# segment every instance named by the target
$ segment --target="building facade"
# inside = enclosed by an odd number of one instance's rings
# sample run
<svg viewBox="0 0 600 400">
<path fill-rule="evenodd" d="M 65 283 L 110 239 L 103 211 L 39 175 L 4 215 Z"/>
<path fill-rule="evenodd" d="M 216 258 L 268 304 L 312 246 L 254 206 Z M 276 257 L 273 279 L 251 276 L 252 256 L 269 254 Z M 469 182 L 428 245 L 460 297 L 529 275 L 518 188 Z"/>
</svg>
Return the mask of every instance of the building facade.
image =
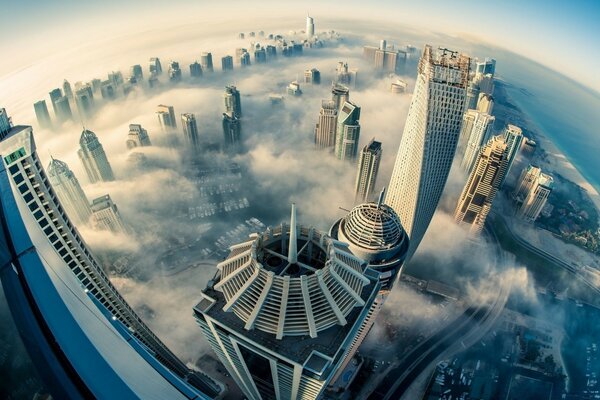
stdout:
<svg viewBox="0 0 600 400">
<path fill-rule="evenodd" d="M 336 104 L 334 100 L 326 100 L 322 102 L 321 109 L 319 113 L 319 118 L 315 128 L 315 144 L 317 148 L 332 148 L 335 146 L 335 142 L 337 127 L 338 106 Z"/>
<path fill-rule="evenodd" d="M 152 145 L 146 129 L 145 129 L 139 124 L 130 124 L 129 129 L 128 138 L 126 142 L 127 148 L 130 149 L 137 147 L 151 146 Z"/>
<path fill-rule="evenodd" d="M 354 161 L 357 157 L 359 140 L 360 138 L 360 125 L 359 121 L 360 117 L 360 107 L 350 101 L 346 101 L 342 106 L 338 115 L 336 135 L 335 155 L 340 160 Z"/>
<path fill-rule="evenodd" d="M 459 147 L 463 155 L 461 163 L 461 168 L 469 174 L 477 158 L 482 145 L 491 138 L 495 117 L 485 113 L 475 110 L 467 110 L 464 115 L 463 122 L 459 139 Z"/>
<path fill-rule="evenodd" d="M 374 137 L 367 145 L 363 147 L 360 153 L 358 164 L 357 175 L 355 183 L 355 202 L 368 202 L 370 196 L 374 193 L 376 184 L 380 161 L 382 156 L 382 147 L 381 142 L 375 141 Z"/>
<path fill-rule="evenodd" d="M 47 169 L 48 179 L 55 191 L 68 216 L 76 224 L 87 224 L 91 216 L 91 209 L 87 198 L 77 178 L 65 162 L 52 158 L 52 159 Z"/>
<path fill-rule="evenodd" d="M 546 203 L 553 189 L 554 183 L 553 177 L 544 173 L 540 173 L 517 212 L 517 216 L 529 222 L 534 222 L 538 217 Z"/>
<path fill-rule="evenodd" d="M 126 225 L 125 225 L 117 207 L 108 194 L 99 197 L 93 200 L 91 206 L 94 228 L 102 230 L 109 230 L 115 233 L 125 233 L 128 231 Z"/>
<path fill-rule="evenodd" d="M 174 131 L 177 127 L 175 113 L 173 106 L 162 105 L 158 105 L 156 113 L 159 121 L 159 123 L 164 132 Z"/>
<path fill-rule="evenodd" d="M 80 148 L 78 151 L 78 155 L 84 167 L 90 183 L 95 183 L 101 181 L 115 181 L 113 171 L 105 153 L 102 145 L 99 141 L 95 133 L 84 128 L 80 138 Z"/>
<path fill-rule="evenodd" d="M 196 119 L 194 114 L 189 113 L 185 113 L 181 115 L 182 126 L 183 128 L 184 137 L 187 147 L 195 151 L 199 151 L 199 138 L 197 124 Z"/>
<path fill-rule="evenodd" d="M 388 189 L 387 202 L 396 212 L 409 235 L 411 246 L 408 257 L 410 258 L 423 238 L 441 197 L 454 157 L 461 127 L 464 110 L 470 60 L 467 56 L 443 49 L 434 52 L 428 44 L 424 49 L 418 68 L 418 75 L 408 115 Z"/>
</svg>

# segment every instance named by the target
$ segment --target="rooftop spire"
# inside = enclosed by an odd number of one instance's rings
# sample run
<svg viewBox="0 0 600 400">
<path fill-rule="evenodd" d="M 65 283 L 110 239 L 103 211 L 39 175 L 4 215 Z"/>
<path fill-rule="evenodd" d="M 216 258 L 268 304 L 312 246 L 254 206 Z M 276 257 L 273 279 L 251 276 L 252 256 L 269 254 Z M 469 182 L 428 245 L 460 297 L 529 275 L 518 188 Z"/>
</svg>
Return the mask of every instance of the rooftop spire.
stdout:
<svg viewBox="0 0 600 400">
<path fill-rule="evenodd" d="M 383 188 L 379 196 L 377 204 L 377 207 L 380 208 L 383 203 L 385 197 L 385 193 L 386 187 L 383 187 Z"/>
<path fill-rule="evenodd" d="M 290 229 L 289 238 L 288 259 L 288 263 L 293 264 L 297 263 L 297 235 L 296 218 L 296 214 L 295 203 L 292 203 L 291 208 Z"/>
</svg>

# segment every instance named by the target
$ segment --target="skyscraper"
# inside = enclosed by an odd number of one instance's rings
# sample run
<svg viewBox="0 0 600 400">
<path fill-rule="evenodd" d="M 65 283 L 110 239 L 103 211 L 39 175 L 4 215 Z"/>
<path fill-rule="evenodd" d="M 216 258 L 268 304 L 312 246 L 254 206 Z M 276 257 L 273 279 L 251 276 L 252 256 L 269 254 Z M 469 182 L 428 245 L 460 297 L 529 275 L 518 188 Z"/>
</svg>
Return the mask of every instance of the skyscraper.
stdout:
<svg viewBox="0 0 600 400">
<path fill-rule="evenodd" d="M 80 138 L 80 148 L 78 151 L 78 155 L 83 165 L 88 177 L 90 183 L 95 183 L 99 181 L 114 181 L 114 175 L 103 148 L 95 133 L 84 128 Z"/>
<path fill-rule="evenodd" d="M 102 230 L 109 230 L 115 233 L 126 233 L 127 229 L 122 219 L 117 207 L 108 194 L 99 197 L 93 200 L 91 206 L 94 228 Z"/>
<path fill-rule="evenodd" d="M 302 91 L 300 87 L 300 84 L 296 81 L 292 81 L 287 87 L 287 94 L 292 95 L 290 96 L 298 97 L 302 95 Z"/>
<path fill-rule="evenodd" d="M 200 59 L 200 63 L 204 72 L 213 72 L 213 67 L 212 54 L 209 52 L 203 52 L 201 55 Z"/>
<path fill-rule="evenodd" d="M 218 265 L 216 274 L 201 294 L 202 298 L 193 310 L 197 322 L 212 348 L 247 398 L 254 400 L 265 399 L 317 399 L 345 363 L 352 358 L 362 332 L 368 329 L 369 314 L 379 290 L 378 274 L 366 266 L 366 262 L 352 254 L 346 245 L 310 227 L 296 226 L 296 210 L 292 209 L 291 225 L 283 224 L 260 234 L 253 234 L 249 240 L 231 247 L 231 254 Z"/>
<path fill-rule="evenodd" d="M 194 114 L 189 113 L 185 113 L 181 115 L 181 118 L 184 136 L 187 147 L 191 149 L 196 152 L 199 150 L 198 132 L 196 120 Z"/>
<path fill-rule="evenodd" d="M 176 122 L 174 108 L 173 106 L 162 105 L 158 105 L 156 113 L 160 124 L 164 132 L 172 131 L 177 128 Z"/>
<path fill-rule="evenodd" d="M 49 92 L 50 99 L 53 109 L 54 113 L 57 118 L 59 117 L 59 112 L 57 108 L 56 101 L 61 98 L 62 98 L 62 91 L 60 88 L 56 88 Z"/>
<path fill-rule="evenodd" d="M 181 81 L 182 76 L 182 72 L 180 68 L 179 63 L 175 61 L 170 61 L 168 71 L 169 79 L 172 83 L 176 83 L 180 81 Z"/>
<path fill-rule="evenodd" d="M 503 179 L 508 162 L 507 146 L 502 136 L 495 136 L 481 149 L 461 195 L 454 213 L 454 218 L 457 223 L 463 225 L 469 225 L 469 230 L 471 235 L 477 235 L 483 230 L 485 221 L 492 206 L 492 203 Z"/>
<path fill-rule="evenodd" d="M 494 104 L 494 99 L 492 95 L 485 93 L 480 93 L 478 97 L 477 104 L 477 110 L 491 115 L 492 113 L 493 108 Z"/>
<path fill-rule="evenodd" d="M 222 56 L 221 61 L 222 71 L 229 71 L 233 70 L 234 66 L 233 65 L 233 57 L 229 55 L 227 55 L 223 57 Z"/>
<path fill-rule="evenodd" d="M 522 204 L 538 180 L 542 172 L 541 168 L 537 166 L 529 164 L 527 168 L 523 169 L 523 170 L 519 178 L 517 186 L 512 196 L 519 206 Z"/>
<path fill-rule="evenodd" d="M 459 140 L 459 149 L 464 152 L 463 158 L 461 162 L 461 168 L 469 174 L 477 158 L 479 151 L 484 143 L 491 138 L 493 125 L 496 118 L 488 114 L 470 109 L 465 112 Z"/>
<path fill-rule="evenodd" d="M 223 112 L 223 117 L 222 124 L 224 137 L 225 147 L 232 149 L 234 149 L 238 147 L 241 140 L 241 124 L 239 118 L 233 115 L 233 116 Z"/>
<path fill-rule="evenodd" d="M 146 129 L 145 129 L 139 124 L 129 124 L 129 131 L 128 138 L 126 144 L 128 149 L 132 149 L 136 147 L 151 146 L 151 142 Z"/>
<path fill-rule="evenodd" d="M 355 184 L 355 202 L 368 202 L 370 196 L 374 193 L 379 166 L 382 154 L 382 149 L 381 142 L 375 141 L 374 138 L 365 146 L 364 146 L 360 153 Z"/>
<path fill-rule="evenodd" d="M 195 78 L 203 76 L 202 75 L 202 68 L 200 64 L 196 60 L 194 63 L 190 64 L 189 68 L 190 70 L 190 76 Z"/>
<path fill-rule="evenodd" d="M 150 75 L 158 75 L 162 74 L 162 67 L 160 61 L 160 59 L 156 57 L 152 57 L 149 61 L 149 69 Z"/>
<path fill-rule="evenodd" d="M 3 140 L 6 136 L 11 130 L 12 128 L 12 124 L 11 119 L 4 108 L 0 108 L 0 140 Z"/>
<path fill-rule="evenodd" d="M 340 84 L 332 84 L 332 99 L 335 103 L 338 110 L 343 106 L 346 101 L 349 101 L 350 94 L 349 88 Z"/>
<path fill-rule="evenodd" d="M 357 83 L 357 69 L 349 69 L 348 63 L 343 62 L 339 61 L 336 70 L 336 74 L 335 83 L 345 85 L 350 87 L 355 88 Z"/>
<path fill-rule="evenodd" d="M 306 31 L 307 39 L 309 39 L 309 40 L 313 38 L 315 30 L 314 20 L 312 17 L 308 16 L 307 15 L 306 24 Z"/>
<path fill-rule="evenodd" d="M 231 116 L 234 116 L 240 118 L 242 114 L 241 100 L 240 93 L 234 85 L 230 85 L 225 87 L 225 91 L 223 95 L 224 102 L 225 112 Z"/>
<path fill-rule="evenodd" d="M 406 63 L 407 57 L 407 53 L 404 51 L 394 49 L 392 45 L 391 48 L 388 48 L 386 40 L 382 39 L 380 43 L 379 47 L 371 46 L 363 46 L 363 57 L 370 62 L 376 70 L 394 73 L 402 71 Z"/>
<path fill-rule="evenodd" d="M 177 399 L 216 397 L 222 389 L 209 378 L 191 370 L 164 345 L 127 303 L 113 285 L 71 221 L 48 179 L 39 159 L 32 130 L 30 126 L 15 126 L 7 133 L 0 144 L 0 218 L 4 228 L 0 240 L 0 264 L 12 267 L 0 269 L 0 275 L 6 299 L 35 366 L 54 398 L 82 399 L 87 398 L 147 398 L 151 397 Z M 0 111 L 0 135 L 2 127 L 2 115 Z"/>
<path fill-rule="evenodd" d="M 535 221 L 538 217 L 547 201 L 549 196 L 553 189 L 554 181 L 551 176 L 541 172 L 535 181 L 517 212 L 517 216 L 529 222 Z"/>
<path fill-rule="evenodd" d="M 263 64 L 267 62 L 267 57 L 266 50 L 262 47 L 255 49 L 254 54 L 254 59 L 256 64 Z"/>
<path fill-rule="evenodd" d="M 251 65 L 250 54 L 247 52 L 245 52 L 240 55 L 240 66 L 242 67 L 246 67 Z"/>
<path fill-rule="evenodd" d="M 68 97 L 70 99 L 74 98 L 73 97 L 73 92 L 71 86 L 71 84 L 65 79 L 63 82 L 63 90 L 64 96 Z"/>
<path fill-rule="evenodd" d="M 91 215 L 91 209 L 87 198 L 80 185 L 78 180 L 65 162 L 52 158 L 52 159 L 47 169 L 48 179 L 67 214 L 76 224 L 87 224 Z"/>
<path fill-rule="evenodd" d="M 55 100 L 55 105 L 57 114 L 56 115 L 58 120 L 62 122 L 72 118 L 72 113 L 68 96 L 63 96 Z"/>
<path fill-rule="evenodd" d="M 34 109 L 38 123 L 41 128 L 50 128 L 52 125 L 51 120 L 47 106 L 45 100 L 41 100 L 34 103 Z"/>
<path fill-rule="evenodd" d="M 462 122 L 469 71 L 469 57 L 446 49 L 439 49 L 435 54 L 430 46 L 426 44 L 418 68 L 418 75 L 401 142 L 388 189 L 387 203 L 395 210 L 409 235 L 410 241 L 409 260 L 425 234 L 440 199 L 453 161 Z"/>
<path fill-rule="evenodd" d="M 86 85 L 75 91 L 75 100 L 79 113 L 81 119 L 84 120 L 89 118 L 93 115 L 94 111 L 94 101 L 92 89 L 90 86 Z"/>
<path fill-rule="evenodd" d="M 317 148 L 329 148 L 335 146 L 335 142 L 337 127 L 337 119 L 338 107 L 335 101 L 331 100 L 324 100 L 319 114 L 319 118 L 315 130 L 315 144 Z"/>
<path fill-rule="evenodd" d="M 143 81 L 143 73 L 142 66 L 138 64 L 131 66 L 130 71 L 130 75 L 134 77 L 135 77 L 137 82 L 140 83 Z"/>
<path fill-rule="evenodd" d="M 320 75 L 320 71 L 315 68 L 311 68 L 313 69 L 309 69 L 305 70 L 304 75 L 304 83 L 311 84 L 319 85 L 321 81 Z"/>
<path fill-rule="evenodd" d="M 520 149 L 523 139 L 522 129 L 512 124 L 508 124 L 503 133 L 504 139 L 507 145 L 508 159 L 507 170 L 502 182 L 501 187 L 503 185 L 508 176 Z"/>
<path fill-rule="evenodd" d="M 335 154 L 338 159 L 351 161 L 355 160 L 357 155 L 360 136 L 360 125 L 359 121 L 360 115 L 360 107 L 350 101 L 346 101 L 343 105 L 338 115 L 336 138 Z"/>
</svg>

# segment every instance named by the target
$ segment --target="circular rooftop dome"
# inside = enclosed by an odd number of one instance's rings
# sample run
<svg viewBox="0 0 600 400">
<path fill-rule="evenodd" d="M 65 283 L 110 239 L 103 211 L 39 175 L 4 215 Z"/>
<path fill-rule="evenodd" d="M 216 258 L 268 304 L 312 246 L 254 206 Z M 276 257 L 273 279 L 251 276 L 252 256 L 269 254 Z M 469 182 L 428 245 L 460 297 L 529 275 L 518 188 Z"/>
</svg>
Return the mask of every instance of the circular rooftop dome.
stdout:
<svg viewBox="0 0 600 400">
<path fill-rule="evenodd" d="M 213 289 L 223 293 L 225 300 L 224 311 L 233 311 L 244 323 L 245 329 L 255 329 L 274 334 L 279 339 L 285 336 L 309 335 L 315 338 L 319 332 L 335 325 L 346 325 L 346 319 L 354 307 L 365 306 L 363 288 L 377 281 L 362 274 L 366 263 L 348 250 L 348 246 L 313 228 L 299 226 L 295 230 L 285 223 L 260 235 L 254 235 L 251 240 L 231 247 L 231 255 L 217 266 L 219 270 Z"/>
</svg>

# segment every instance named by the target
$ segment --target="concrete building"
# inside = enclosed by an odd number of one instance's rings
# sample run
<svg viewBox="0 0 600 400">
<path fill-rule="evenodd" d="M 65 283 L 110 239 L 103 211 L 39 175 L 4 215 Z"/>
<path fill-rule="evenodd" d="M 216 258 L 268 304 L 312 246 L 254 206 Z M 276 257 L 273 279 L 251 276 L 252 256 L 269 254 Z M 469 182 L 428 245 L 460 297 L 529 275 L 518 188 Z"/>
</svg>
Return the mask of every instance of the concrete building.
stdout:
<svg viewBox="0 0 600 400">
<path fill-rule="evenodd" d="M 145 324 L 117 291 L 71 221 L 53 187 L 49 183 L 38 156 L 31 126 L 14 126 L 4 135 L 0 147 L 0 219 L 4 228 L 0 240 L 0 275 L 6 300 L 32 362 L 52 397 L 57 399 L 120 398 L 210 399 L 220 395 L 222 388 L 205 375 L 191 370 L 169 350 Z"/>
<path fill-rule="evenodd" d="M 48 109 L 45 100 L 41 100 L 34 103 L 34 109 L 37 121 L 40 127 L 46 129 L 52 127 L 51 117 L 50 117 Z"/>
<path fill-rule="evenodd" d="M 156 57 L 152 57 L 149 61 L 149 72 L 151 76 L 153 75 L 157 76 L 162 74 L 162 68 L 161 64 L 160 59 Z"/>
<path fill-rule="evenodd" d="M 483 112 L 468 109 L 463 116 L 463 122 L 460 134 L 457 154 L 460 156 L 462 154 L 461 168 L 469 174 L 477 158 L 482 145 L 491 138 L 495 117 Z"/>
<path fill-rule="evenodd" d="M 341 160 L 346 160 L 353 161 L 357 158 L 359 139 L 360 141 L 360 125 L 359 121 L 360 117 L 360 107 L 350 101 L 346 101 L 339 112 L 337 124 L 335 153 L 336 157 Z"/>
<path fill-rule="evenodd" d="M 184 137 L 187 148 L 191 149 L 196 153 L 199 149 L 199 138 L 197 124 L 196 119 L 194 114 L 189 113 L 185 113 L 181 115 L 181 120 L 183 129 Z"/>
<path fill-rule="evenodd" d="M 200 63 L 204 72 L 213 72 L 213 67 L 212 54 L 209 52 L 203 52 L 201 55 L 200 59 Z"/>
<path fill-rule="evenodd" d="M 302 91 L 300 88 L 300 84 L 296 81 L 292 81 L 287 87 L 287 94 L 291 96 L 298 97 L 302 95 Z"/>
<path fill-rule="evenodd" d="M 547 201 L 549 196 L 553 189 L 554 183 L 553 177 L 544 173 L 540 173 L 535 181 L 517 212 L 517 216 L 529 222 L 534 222 L 538 217 Z"/>
<path fill-rule="evenodd" d="M 167 132 L 175 130 L 177 127 L 175 114 L 173 106 L 162 105 L 158 105 L 156 113 L 161 127 L 163 130 L 163 132 Z"/>
<path fill-rule="evenodd" d="M 338 107 L 335 101 L 331 100 L 323 100 L 318 121 L 315 128 L 315 144 L 317 148 L 333 148 L 336 142 L 335 142 L 337 127 L 337 123 Z"/>
<path fill-rule="evenodd" d="M 90 183 L 95 183 L 101 181 L 115 181 L 114 175 L 103 148 L 95 133 L 89 130 L 84 129 L 81 135 L 79 143 L 81 148 L 78 151 L 78 155 L 84 167 Z"/>
<path fill-rule="evenodd" d="M 230 71 L 234 69 L 233 57 L 229 55 L 227 55 L 221 58 L 221 63 L 222 71 Z"/>
<path fill-rule="evenodd" d="M 374 138 L 365 146 L 364 146 L 360 153 L 355 184 L 355 202 L 368 202 L 370 196 L 374 193 L 376 184 L 380 161 L 382 156 L 382 149 L 381 142 L 375 141 Z"/>
<path fill-rule="evenodd" d="M 87 198 L 81 187 L 77 178 L 65 162 L 52 158 L 52 159 L 47 169 L 48 179 L 68 216 L 77 225 L 88 223 L 91 215 L 91 209 Z"/>
<path fill-rule="evenodd" d="M 129 124 L 129 131 L 128 138 L 126 142 L 127 148 L 130 149 L 137 147 L 151 146 L 151 142 L 146 129 L 145 129 L 139 124 Z"/>
<path fill-rule="evenodd" d="M 180 82 L 182 77 L 182 72 L 180 68 L 179 63 L 175 61 L 172 61 L 169 63 L 168 74 L 170 82 L 175 83 Z"/>
<path fill-rule="evenodd" d="M 508 164 L 506 173 L 502 182 L 502 186 L 510 173 L 510 172 L 516 158 L 519 152 L 523 139 L 522 129 L 509 123 L 503 132 L 504 139 L 507 145 L 508 159 Z"/>
<path fill-rule="evenodd" d="M 238 118 L 242 117 L 242 110 L 240 93 L 234 85 L 229 85 L 225 87 L 225 91 L 223 95 L 225 112 L 231 116 L 234 116 Z"/>
<path fill-rule="evenodd" d="M 201 300 L 193 309 L 198 324 L 219 359 L 247 397 L 252 400 L 265 399 L 318 399 L 343 365 L 351 359 L 367 326 L 371 309 L 379 290 L 378 274 L 366 266 L 366 262 L 352 254 L 346 245 L 310 227 L 297 226 L 295 208 L 289 225 L 283 224 L 260 234 L 253 234 L 248 241 L 232 246 L 230 255 L 217 266 L 217 272 L 203 291 Z"/>
<path fill-rule="evenodd" d="M 189 68 L 190 70 L 190 76 L 194 78 L 198 78 L 202 76 L 202 68 L 200 64 L 196 60 L 194 63 L 190 64 Z"/>
<path fill-rule="evenodd" d="M 313 69 L 309 69 L 305 70 L 304 75 L 304 83 L 309 84 L 319 85 L 321 82 L 320 71 L 315 68 L 311 68 Z"/>
<path fill-rule="evenodd" d="M 93 224 L 96 229 L 105 230 L 109 230 L 115 233 L 126 233 L 127 229 L 121 217 L 117 207 L 108 194 L 93 200 L 91 205 Z"/>
<path fill-rule="evenodd" d="M 315 31 L 314 19 L 312 17 L 308 16 L 307 15 L 306 24 L 306 35 L 308 40 L 310 40 L 314 37 Z"/>
<path fill-rule="evenodd" d="M 420 243 L 427 229 L 439 202 L 450 170 L 457 146 L 464 111 L 470 61 L 467 56 L 445 49 L 434 52 L 430 46 L 426 45 L 419 63 L 416 83 L 401 141 L 388 189 L 387 203 L 395 210 L 410 238 L 409 260 Z"/>
<path fill-rule="evenodd" d="M 481 149 L 465 186 L 458 201 L 454 214 L 454 218 L 457 223 L 461 225 L 467 225 L 471 235 L 475 236 L 480 234 L 484 227 L 485 221 L 491 209 L 493 201 L 499 189 L 508 165 L 508 157 L 507 146 L 502 136 L 496 136 L 489 140 L 485 146 Z"/>
</svg>

